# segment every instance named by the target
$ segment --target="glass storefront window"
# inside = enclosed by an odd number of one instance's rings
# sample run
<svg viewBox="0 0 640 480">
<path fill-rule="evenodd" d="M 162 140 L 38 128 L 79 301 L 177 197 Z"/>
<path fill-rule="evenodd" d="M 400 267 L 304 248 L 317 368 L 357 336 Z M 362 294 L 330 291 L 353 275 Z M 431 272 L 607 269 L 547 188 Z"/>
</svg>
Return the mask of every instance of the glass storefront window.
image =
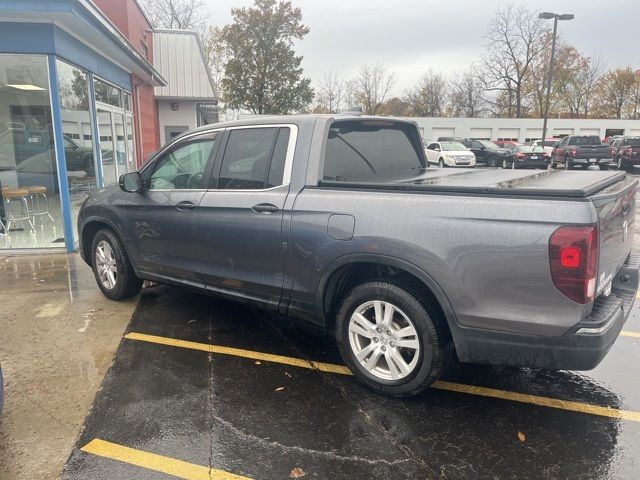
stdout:
<svg viewBox="0 0 640 480">
<path fill-rule="evenodd" d="M 123 96 L 124 102 L 124 106 L 125 110 L 130 111 L 131 111 L 131 94 L 127 92 L 124 92 Z"/>
<path fill-rule="evenodd" d="M 121 94 L 121 90 L 118 88 L 100 80 L 96 79 L 94 83 L 95 92 L 96 100 L 113 106 L 120 107 L 122 106 Z"/>
<path fill-rule="evenodd" d="M 87 75 L 84 71 L 61 60 L 56 60 L 61 108 L 61 115 L 70 199 L 72 212 L 72 223 L 74 230 L 74 238 L 78 239 L 76 220 L 80 206 L 89 193 L 96 188 L 94 148 L 91 132 L 91 118 L 89 110 Z"/>
<path fill-rule="evenodd" d="M 41 248 L 64 247 L 64 236 L 54 144 L 49 86 L 49 76 L 46 57 L 35 55 L 3 55 L 0 60 L 0 248 Z"/>
</svg>

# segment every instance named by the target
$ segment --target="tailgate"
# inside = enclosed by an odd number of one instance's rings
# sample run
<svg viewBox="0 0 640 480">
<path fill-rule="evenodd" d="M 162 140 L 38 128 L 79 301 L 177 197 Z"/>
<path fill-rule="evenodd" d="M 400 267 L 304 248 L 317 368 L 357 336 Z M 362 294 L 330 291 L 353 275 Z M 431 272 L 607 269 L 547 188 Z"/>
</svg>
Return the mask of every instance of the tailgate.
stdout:
<svg viewBox="0 0 640 480">
<path fill-rule="evenodd" d="M 633 246 L 634 227 L 636 206 L 636 192 L 638 180 L 628 177 L 601 192 L 590 197 L 596 209 L 599 220 L 599 237 L 600 241 L 598 279 L 596 297 L 603 293 L 608 294 L 615 276 L 627 258 Z"/>
<path fill-rule="evenodd" d="M 612 157 L 610 147 L 607 145 L 596 145 L 592 146 L 582 146 L 578 147 L 576 158 L 595 158 L 599 159 Z"/>
</svg>

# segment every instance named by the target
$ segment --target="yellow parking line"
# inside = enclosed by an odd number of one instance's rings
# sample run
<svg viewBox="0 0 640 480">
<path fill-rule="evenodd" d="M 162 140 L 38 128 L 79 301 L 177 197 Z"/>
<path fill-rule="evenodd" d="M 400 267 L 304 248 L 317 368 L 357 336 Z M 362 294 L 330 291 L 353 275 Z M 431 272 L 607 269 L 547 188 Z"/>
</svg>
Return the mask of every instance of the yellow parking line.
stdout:
<svg viewBox="0 0 640 480">
<path fill-rule="evenodd" d="M 640 412 L 629 411 L 583 403 L 563 400 L 540 396 L 444 381 L 437 381 L 431 386 L 436 389 L 506 400 L 540 406 L 613 418 L 617 418 L 640 422 Z M 229 355 L 305 368 L 346 375 L 351 375 L 350 371 L 346 366 L 312 361 L 290 357 L 202 343 L 181 340 L 165 337 L 136 333 L 127 333 L 124 338 L 135 340 L 214 353 Z"/>
<path fill-rule="evenodd" d="M 640 332 L 626 331 L 621 331 L 620 335 L 623 336 L 633 337 L 640 338 Z"/>
<path fill-rule="evenodd" d="M 84 446 L 81 451 L 116 460 L 140 467 L 174 476 L 179 478 L 191 480 L 250 480 L 249 477 L 241 476 L 204 466 L 193 464 L 165 456 L 155 454 L 99 439 L 94 439 Z"/>
<path fill-rule="evenodd" d="M 303 368 L 316 369 L 326 372 L 342 374 L 352 374 L 347 367 L 339 365 L 326 363 L 309 361 L 302 359 L 295 358 L 234 348 L 182 340 L 138 333 L 127 333 L 124 338 L 134 340 L 138 340 L 170 346 L 180 347 L 194 350 L 198 350 L 210 353 L 214 353 L 235 356 L 276 363 L 281 363 Z"/>
</svg>

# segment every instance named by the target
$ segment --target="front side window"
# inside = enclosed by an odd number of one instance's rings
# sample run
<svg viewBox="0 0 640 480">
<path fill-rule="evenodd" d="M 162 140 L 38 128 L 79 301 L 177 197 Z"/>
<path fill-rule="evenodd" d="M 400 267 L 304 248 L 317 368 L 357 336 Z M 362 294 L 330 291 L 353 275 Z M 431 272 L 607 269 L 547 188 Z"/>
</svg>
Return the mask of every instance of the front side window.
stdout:
<svg viewBox="0 0 640 480">
<path fill-rule="evenodd" d="M 215 145 L 215 135 L 208 134 L 205 138 L 199 137 L 195 139 L 191 139 L 186 143 L 182 143 L 164 154 L 155 164 L 149 180 L 149 190 L 178 189 L 199 189 L 204 188 L 204 173 L 207 163 L 211 156 Z"/>
<path fill-rule="evenodd" d="M 289 127 L 269 127 L 267 128 L 257 128 L 237 129 L 230 132 L 222 163 L 218 185 L 218 189 L 238 189 L 247 190 L 271 188 L 282 184 L 290 131 Z"/>
<path fill-rule="evenodd" d="M 423 157 L 422 145 L 417 128 L 409 123 L 380 120 L 350 120 L 333 122 L 329 130 L 326 148 L 323 180 L 347 182 L 386 182 L 394 179 L 409 178 L 420 174 L 426 166 Z"/>
</svg>

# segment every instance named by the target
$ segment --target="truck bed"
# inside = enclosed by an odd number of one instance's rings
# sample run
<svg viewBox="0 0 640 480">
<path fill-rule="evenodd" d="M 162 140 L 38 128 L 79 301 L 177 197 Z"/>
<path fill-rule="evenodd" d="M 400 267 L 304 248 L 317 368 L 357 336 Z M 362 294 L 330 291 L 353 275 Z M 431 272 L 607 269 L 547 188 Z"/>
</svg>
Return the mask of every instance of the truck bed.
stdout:
<svg viewBox="0 0 640 480">
<path fill-rule="evenodd" d="M 619 171 L 578 171 L 556 170 L 530 171 L 509 169 L 505 170 L 467 169 L 462 170 L 438 169 L 428 169 L 424 174 L 412 179 L 386 183 L 370 183 L 322 181 L 320 186 L 345 188 L 379 189 L 424 192 L 450 193 L 535 196 L 570 198 L 586 198 L 607 188 L 624 179 L 626 173 Z"/>
</svg>

